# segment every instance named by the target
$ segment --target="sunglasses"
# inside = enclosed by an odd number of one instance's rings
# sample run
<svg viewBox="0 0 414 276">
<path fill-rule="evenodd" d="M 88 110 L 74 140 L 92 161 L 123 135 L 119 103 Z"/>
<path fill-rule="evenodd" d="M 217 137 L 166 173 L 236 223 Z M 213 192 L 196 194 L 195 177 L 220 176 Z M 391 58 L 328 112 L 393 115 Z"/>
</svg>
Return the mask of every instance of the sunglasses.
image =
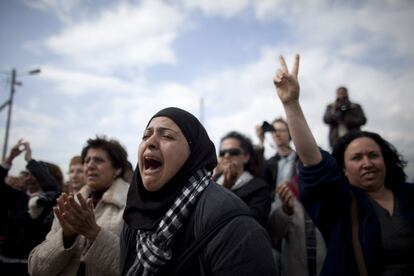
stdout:
<svg viewBox="0 0 414 276">
<path fill-rule="evenodd" d="M 238 156 L 244 153 L 243 152 L 241 149 L 237 148 L 229 148 L 231 149 L 220 150 L 219 152 L 219 156 L 222 157 L 226 155 L 227 153 L 228 155 L 229 156 Z"/>
</svg>

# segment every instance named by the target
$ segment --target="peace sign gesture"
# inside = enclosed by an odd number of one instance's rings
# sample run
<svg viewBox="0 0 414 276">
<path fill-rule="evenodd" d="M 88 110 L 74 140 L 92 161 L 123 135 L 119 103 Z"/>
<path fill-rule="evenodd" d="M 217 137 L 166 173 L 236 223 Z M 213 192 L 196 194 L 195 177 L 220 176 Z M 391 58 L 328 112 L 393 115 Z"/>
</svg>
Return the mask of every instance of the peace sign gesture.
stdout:
<svg viewBox="0 0 414 276">
<path fill-rule="evenodd" d="M 290 74 L 283 56 L 279 58 L 281 67 L 277 72 L 273 80 L 276 87 L 278 95 L 284 107 L 290 133 L 298 155 L 300 159 L 305 166 L 318 164 L 322 160 L 322 156 L 304 115 L 299 102 L 299 91 L 300 89 L 298 81 L 299 55 L 297 53 Z"/>
<path fill-rule="evenodd" d="M 277 89 L 278 96 L 284 105 L 285 105 L 293 101 L 297 101 L 299 97 L 299 89 L 300 91 L 298 80 L 299 57 L 296 53 L 294 63 L 290 74 L 283 56 L 280 56 L 279 59 L 281 68 L 278 69 L 273 81 Z"/>
</svg>

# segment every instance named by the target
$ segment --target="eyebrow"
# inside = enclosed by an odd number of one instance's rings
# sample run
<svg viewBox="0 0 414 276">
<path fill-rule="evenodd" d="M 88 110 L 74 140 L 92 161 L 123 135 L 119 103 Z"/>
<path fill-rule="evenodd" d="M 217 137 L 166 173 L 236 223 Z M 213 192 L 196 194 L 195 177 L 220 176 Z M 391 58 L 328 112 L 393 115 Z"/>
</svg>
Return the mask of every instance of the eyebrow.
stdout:
<svg viewBox="0 0 414 276">
<path fill-rule="evenodd" d="M 155 129 L 159 132 L 171 131 L 177 134 L 180 132 L 174 130 L 170 128 L 164 127 L 160 126 L 162 127 L 158 127 Z M 154 127 L 150 127 L 146 128 L 146 131 L 150 130 L 154 130 Z"/>
<path fill-rule="evenodd" d="M 365 151 L 361 151 L 350 153 L 350 155 L 351 157 L 360 155 L 369 154 L 379 154 L 380 152 L 381 151 L 371 150 L 366 152 Z"/>
</svg>

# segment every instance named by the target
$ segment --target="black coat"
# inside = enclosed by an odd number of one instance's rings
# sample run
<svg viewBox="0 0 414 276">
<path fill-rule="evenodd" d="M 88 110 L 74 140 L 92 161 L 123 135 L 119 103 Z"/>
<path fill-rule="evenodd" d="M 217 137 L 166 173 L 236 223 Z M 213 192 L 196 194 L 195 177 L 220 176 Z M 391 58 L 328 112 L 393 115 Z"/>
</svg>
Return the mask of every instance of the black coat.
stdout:
<svg viewBox="0 0 414 276">
<path fill-rule="evenodd" d="M 325 123 L 329 125 L 329 143 L 332 148 L 336 143 L 340 137 L 339 134 L 338 126 L 341 121 L 346 127 L 348 131 L 355 130 L 359 130 L 367 121 L 366 117 L 361 106 L 358 104 L 350 102 L 346 110 L 342 110 L 338 107 L 336 103 L 329 104 L 326 109 L 324 115 L 323 119 Z"/>
<path fill-rule="evenodd" d="M 230 220 L 206 245 L 201 252 L 187 263 L 185 271 L 180 274 L 185 275 L 276 275 L 276 270 L 271 249 L 271 244 L 266 230 L 259 225 L 255 219 L 246 215 L 240 215 Z M 172 260 L 156 275 L 171 275 L 174 270 L 174 264 L 179 256 L 196 240 L 207 230 L 228 214 L 237 210 L 247 214 L 249 212 L 245 204 L 231 192 L 215 183 L 211 182 L 198 200 L 194 210 L 186 222 L 180 230 L 172 247 Z M 121 238 L 121 274 L 125 275 L 135 258 L 136 252 L 136 230 L 129 228 L 125 223 Z"/>
<path fill-rule="evenodd" d="M 271 195 L 270 188 L 267 182 L 259 178 L 255 177 L 243 186 L 231 191 L 242 199 L 250 209 L 251 214 L 263 227 L 267 227 L 268 216 L 269 214 L 271 202 Z"/>
<path fill-rule="evenodd" d="M 41 215 L 37 219 L 32 219 L 28 213 L 28 203 L 30 196 L 24 191 L 16 190 L 5 183 L 5 179 L 9 171 L 1 166 L 0 167 L 0 233 L 4 236 L 5 240 L 0 251 L 1 255 L 9 258 L 26 259 L 33 248 L 43 241 L 46 235 L 50 230 L 53 218 L 52 207 L 58 194 L 58 187 L 56 182 L 46 168 L 43 167 L 40 162 L 33 159 L 27 163 L 27 168 L 38 180 L 44 193 L 48 193 L 48 198 L 53 201 L 45 205 Z"/>
</svg>

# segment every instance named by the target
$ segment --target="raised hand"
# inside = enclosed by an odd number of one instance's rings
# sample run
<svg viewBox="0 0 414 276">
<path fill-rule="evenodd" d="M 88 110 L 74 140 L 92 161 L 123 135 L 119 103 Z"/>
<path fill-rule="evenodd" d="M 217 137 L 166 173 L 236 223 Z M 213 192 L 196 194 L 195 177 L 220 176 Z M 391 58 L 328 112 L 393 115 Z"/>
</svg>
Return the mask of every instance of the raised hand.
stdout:
<svg viewBox="0 0 414 276">
<path fill-rule="evenodd" d="M 299 91 L 300 89 L 298 81 L 299 59 L 299 55 L 296 55 L 292 69 L 290 73 L 283 57 L 280 57 L 280 63 L 281 67 L 277 72 L 273 80 L 277 90 L 278 95 L 284 107 L 290 133 L 298 155 L 305 166 L 318 164 L 322 160 L 322 156 L 304 115 L 299 102 Z"/>
<path fill-rule="evenodd" d="M 25 149 L 22 149 L 23 141 L 23 139 L 19 139 L 16 145 L 14 145 L 11 149 L 9 154 L 5 159 L 5 163 L 11 166 L 14 159 L 15 158 L 19 155 L 21 154 L 21 152 Z"/>
<path fill-rule="evenodd" d="M 298 81 L 299 57 L 296 53 L 294 63 L 290 74 L 283 56 L 280 56 L 279 59 L 281 68 L 278 69 L 274 78 L 273 81 L 276 87 L 278 95 L 283 104 L 285 105 L 293 101 L 297 101 L 299 97 L 299 91 L 300 89 Z"/>
<path fill-rule="evenodd" d="M 31 159 L 32 161 L 32 152 L 31 147 L 29 142 L 23 142 L 22 145 L 24 146 L 25 154 L 25 159 L 28 163 Z"/>
<path fill-rule="evenodd" d="M 265 144 L 264 143 L 265 135 L 263 130 L 261 126 L 262 125 L 257 125 L 255 126 L 256 134 L 259 140 L 261 145 Z"/>
</svg>

